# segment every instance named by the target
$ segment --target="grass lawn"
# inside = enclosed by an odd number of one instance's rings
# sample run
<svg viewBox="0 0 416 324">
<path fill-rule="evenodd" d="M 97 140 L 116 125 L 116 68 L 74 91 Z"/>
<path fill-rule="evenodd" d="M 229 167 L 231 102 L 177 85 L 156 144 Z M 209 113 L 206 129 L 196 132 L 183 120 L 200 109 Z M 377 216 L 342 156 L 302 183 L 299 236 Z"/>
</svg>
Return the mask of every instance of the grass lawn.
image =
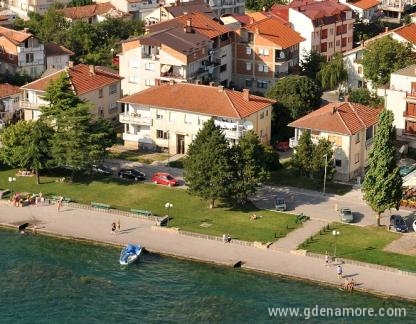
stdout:
<svg viewBox="0 0 416 324">
<path fill-rule="evenodd" d="M 17 181 L 13 185 L 13 191 L 41 193 L 45 196 L 50 195 L 62 195 L 80 203 L 90 204 L 92 201 L 109 204 L 113 208 L 128 210 L 134 208 L 148 210 L 157 215 L 166 215 L 165 202 L 171 202 L 173 206 L 170 211 L 171 220 L 168 225 L 190 231 L 220 236 L 224 233 L 228 233 L 234 238 L 243 240 L 267 242 L 276 240 L 274 235 L 282 236 L 299 225 L 295 224 L 296 217 L 289 214 L 259 210 L 250 204 L 240 209 L 231 208 L 226 206 L 221 206 L 210 209 L 207 202 L 188 194 L 186 190 L 182 189 L 159 186 L 149 183 L 133 183 L 115 178 L 107 178 L 83 176 L 81 180 L 70 183 L 60 183 L 55 181 L 63 175 L 61 174 L 54 176 L 41 176 L 41 184 L 37 185 L 35 177 L 16 177 Z M 16 175 L 16 170 L 8 169 L 0 171 L 0 188 L 11 188 L 8 177 Z M 248 218 L 254 213 L 262 218 L 252 221 Z M 200 226 L 204 223 L 207 227 Z"/>
<path fill-rule="evenodd" d="M 326 231 L 322 234 L 318 234 L 313 237 L 312 241 L 306 242 L 300 247 L 312 252 L 323 254 L 327 251 L 331 255 L 333 255 L 335 246 L 335 238 L 332 234 L 332 230 L 335 229 L 341 233 L 336 238 L 336 255 L 338 257 L 387 266 L 404 270 L 416 272 L 416 257 L 383 251 L 384 247 L 396 239 L 400 238 L 400 234 L 386 231 L 385 227 L 374 227 L 376 226 L 361 227 L 338 223 L 334 223 L 330 225 L 330 231 Z"/>
<path fill-rule="evenodd" d="M 271 172 L 271 175 L 268 183 L 272 185 L 289 186 L 306 189 L 319 191 L 323 191 L 323 179 L 318 180 L 307 177 L 302 176 L 294 175 L 288 161 L 282 162 L 283 168 L 279 170 Z M 337 183 L 330 181 L 326 181 L 326 192 L 335 194 L 342 195 L 348 192 L 352 189 L 351 185 Z"/>
</svg>

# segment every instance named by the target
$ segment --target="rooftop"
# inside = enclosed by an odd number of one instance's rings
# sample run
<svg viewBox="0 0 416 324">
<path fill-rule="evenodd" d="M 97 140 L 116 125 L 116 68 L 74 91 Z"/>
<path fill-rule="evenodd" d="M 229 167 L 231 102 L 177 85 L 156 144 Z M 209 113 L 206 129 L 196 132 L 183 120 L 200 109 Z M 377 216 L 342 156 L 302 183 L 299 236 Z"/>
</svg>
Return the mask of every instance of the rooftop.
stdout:
<svg viewBox="0 0 416 324">
<path fill-rule="evenodd" d="M 23 42 L 27 39 L 33 36 L 29 31 L 28 29 L 27 29 L 20 31 L 15 30 L 0 26 L 0 36 L 2 36 L 6 38 L 16 45 L 17 45 Z"/>
<path fill-rule="evenodd" d="M 397 71 L 393 72 L 393 74 L 396 74 L 411 77 L 416 77 L 416 64 L 414 64 L 401 69 Z"/>
<path fill-rule="evenodd" d="M 22 91 L 20 88 L 20 87 L 12 85 L 8 83 L 3 83 L 1 84 L 0 85 L 0 98 L 8 97 L 8 96 L 22 92 Z"/>
</svg>

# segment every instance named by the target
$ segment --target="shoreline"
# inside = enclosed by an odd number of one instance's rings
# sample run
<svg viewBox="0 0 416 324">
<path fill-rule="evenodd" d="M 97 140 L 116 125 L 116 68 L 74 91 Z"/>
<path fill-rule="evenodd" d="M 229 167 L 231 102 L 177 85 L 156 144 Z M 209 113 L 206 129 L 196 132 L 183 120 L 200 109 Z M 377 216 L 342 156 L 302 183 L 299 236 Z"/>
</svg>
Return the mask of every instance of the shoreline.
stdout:
<svg viewBox="0 0 416 324">
<path fill-rule="evenodd" d="M 344 271 L 344 276 L 342 280 L 337 278 L 335 271 L 337 263 L 325 268 L 323 259 L 269 249 L 225 243 L 217 241 L 177 234 L 171 231 L 164 231 L 154 230 L 152 221 L 104 212 L 81 209 L 65 206 L 59 213 L 54 206 L 34 206 L 19 208 L 0 203 L 0 226 L 16 230 L 18 225 L 26 222 L 38 224 L 38 235 L 47 235 L 59 238 L 81 241 L 94 244 L 120 247 L 130 242 L 137 242 L 145 248 L 148 252 L 165 256 L 221 266 L 232 267 L 239 262 L 243 270 L 267 274 L 293 280 L 297 280 L 329 287 L 339 288 L 346 278 L 353 278 L 359 284 L 356 288 L 356 292 L 372 294 L 378 297 L 397 299 L 416 303 L 416 291 L 410 287 L 416 287 L 416 276 L 387 271 L 354 264 L 342 264 Z M 119 217 L 123 228 L 117 235 L 111 234 L 110 224 Z"/>
<path fill-rule="evenodd" d="M 244 263 L 238 266 L 213 260 L 208 260 L 196 258 L 189 256 L 183 256 L 161 251 L 151 251 L 143 247 L 145 253 L 147 253 L 192 262 L 196 262 L 213 266 L 232 268 L 241 268 L 242 270 L 279 278 L 286 280 L 294 280 L 299 282 L 303 282 L 308 284 L 320 286 L 333 289 L 340 289 L 340 286 L 332 283 L 295 276 L 287 273 L 278 273 L 244 265 Z M 125 245 L 123 244 L 96 240 L 57 233 L 45 231 L 39 228 L 36 234 L 30 232 L 24 235 L 39 235 L 64 240 L 68 240 L 98 246 L 121 248 Z M 383 299 L 391 299 L 399 301 L 403 301 L 416 304 L 416 300 L 400 296 L 381 293 L 376 291 L 368 290 L 356 286 L 355 291 L 360 294 L 366 295 L 367 294 Z M 18 229 L 18 226 L 5 224 L 0 224 L 0 228 L 14 231 Z"/>
</svg>

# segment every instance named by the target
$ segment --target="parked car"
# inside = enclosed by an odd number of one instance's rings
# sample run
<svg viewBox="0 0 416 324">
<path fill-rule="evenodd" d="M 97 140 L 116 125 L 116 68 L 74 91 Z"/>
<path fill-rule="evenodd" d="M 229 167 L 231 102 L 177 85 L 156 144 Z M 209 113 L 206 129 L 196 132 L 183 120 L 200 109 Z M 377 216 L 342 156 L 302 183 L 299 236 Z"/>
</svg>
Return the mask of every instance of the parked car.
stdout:
<svg viewBox="0 0 416 324">
<path fill-rule="evenodd" d="M 179 184 L 178 180 L 168 173 L 160 172 L 156 172 L 158 173 L 154 173 L 152 177 L 152 182 L 156 184 L 159 184 L 171 186 L 175 186 Z"/>
<path fill-rule="evenodd" d="M 350 208 L 341 208 L 340 211 L 340 216 L 341 222 L 352 223 L 354 220 L 353 214 Z"/>
<path fill-rule="evenodd" d="M 103 165 L 99 164 L 100 165 L 93 165 L 92 168 L 93 172 L 95 172 L 103 175 L 108 176 L 112 175 L 112 170 L 109 168 Z"/>
<path fill-rule="evenodd" d="M 403 218 L 399 215 L 391 215 L 390 218 L 390 229 L 395 231 L 404 233 L 408 231 L 408 228 Z"/>
<path fill-rule="evenodd" d="M 118 173 L 119 178 L 126 179 L 130 179 L 135 181 L 144 180 L 145 180 L 145 174 L 142 172 L 136 169 L 130 168 L 122 168 L 124 169 L 120 169 L 120 170 Z"/>
<path fill-rule="evenodd" d="M 399 172 L 402 177 L 404 177 L 409 174 L 415 170 L 416 170 L 416 165 L 406 166 L 407 165 L 403 165 L 399 167 Z"/>
<path fill-rule="evenodd" d="M 287 207 L 286 203 L 284 198 L 280 197 L 276 197 L 275 200 L 275 209 L 279 211 L 286 211 Z"/>
<path fill-rule="evenodd" d="M 275 148 L 278 152 L 279 151 L 285 152 L 289 150 L 290 149 L 289 145 L 289 141 L 278 141 L 277 143 L 276 141 Z"/>
</svg>

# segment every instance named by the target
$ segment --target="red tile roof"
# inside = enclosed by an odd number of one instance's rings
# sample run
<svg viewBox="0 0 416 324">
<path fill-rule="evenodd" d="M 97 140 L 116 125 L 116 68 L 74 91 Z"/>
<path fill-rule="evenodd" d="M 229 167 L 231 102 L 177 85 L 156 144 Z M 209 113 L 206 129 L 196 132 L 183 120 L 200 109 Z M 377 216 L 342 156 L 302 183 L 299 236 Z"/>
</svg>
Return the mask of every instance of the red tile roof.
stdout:
<svg viewBox="0 0 416 324">
<path fill-rule="evenodd" d="M 291 8 L 303 13 L 306 16 L 313 20 L 326 17 L 334 16 L 339 14 L 345 11 L 351 11 L 351 8 L 345 5 L 340 3 L 336 0 L 325 0 L 321 1 L 309 0 L 294 0 L 289 4 L 290 8 Z"/>
<path fill-rule="evenodd" d="M 63 46 L 53 42 L 49 42 L 44 44 L 45 54 L 45 56 L 52 56 L 63 55 L 67 55 L 71 56 L 75 54 L 75 53 Z"/>
<path fill-rule="evenodd" d="M 93 17 L 99 15 L 103 15 L 113 11 L 117 11 L 115 7 L 109 2 L 104 2 L 106 3 L 101 3 L 81 6 L 69 7 L 59 10 L 65 17 L 72 19 L 77 19 L 88 18 Z"/>
<path fill-rule="evenodd" d="M 283 23 L 275 18 L 266 18 L 262 20 L 245 26 L 245 28 L 259 34 L 259 35 L 275 44 L 280 46 L 283 48 L 287 48 L 291 46 L 295 45 L 305 40 L 300 34 Z"/>
<path fill-rule="evenodd" d="M 360 0 L 353 2 L 353 1 L 348 3 L 356 7 L 360 8 L 364 10 L 372 8 L 378 6 L 380 3 L 380 1 L 376 0 Z"/>
<path fill-rule="evenodd" d="M 21 43 L 25 41 L 27 39 L 33 36 L 29 31 L 18 31 L 0 26 L 0 37 L 2 36 L 6 38 L 16 45 Z"/>
<path fill-rule="evenodd" d="M 416 45 L 416 23 L 412 23 L 398 28 L 393 30 L 394 32 L 404 38 L 411 43 L 415 45 Z"/>
<path fill-rule="evenodd" d="M 89 69 L 93 67 L 85 64 L 80 64 L 73 67 L 66 68 L 30 83 L 21 87 L 23 89 L 42 91 L 46 91 L 47 87 L 50 82 L 58 79 L 62 73 L 66 73 L 69 77 L 72 85 L 73 85 L 76 95 L 81 95 L 101 88 L 119 81 L 121 78 L 116 71 L 112 73 L 106 69 L 96 66 L 95 66 L 93 74 Z"/>
<path fill-rule="evenodd" d="M 22 91 L 20 88 L 20 87 L 12 85 L 8 83 L 3 83 L 1 84 L 0 85 L 0 98 L 8 97 L 8 96 L 22 92 Z"/>
<path fill-rule="evenodd" d="M 292 122 L 288 126 L 297 128 L 324 131 L 330 133 L 335 133 L 350 136 L 370 126 L 377 124 L 379 115 L 382 109 L 371 108 L 360 104 L 345 102 L 334 102 L 336 103 L 331 103 L 299 119 Z"/>
<path fill-rule="evenodd" d="M 281 18 L 282 19 L 287 22 L 289 21 L 289 7 L 288 5 L 276 4 L 271 7 L 270 13 Z"/>
<path fill-rule="evenodd" d="M 249 101 L 245 100 L 243 92 L 226 89 L 221 87 L 213 86 L 198 85 L 187 83 L 181 83 L 171 84 L 167 83 L 160 86 L 150 88 L 145 90 L 123 98 L 119 100 L 119 102 L 135 104 L 149 105 L 155 107 L 161 107 L 174 110 L 185 111 L 207 115 L 242 119 L 273 104 L 276 101 L 262 97 L 253 95 L 249 95 Z"/>
</svg>

